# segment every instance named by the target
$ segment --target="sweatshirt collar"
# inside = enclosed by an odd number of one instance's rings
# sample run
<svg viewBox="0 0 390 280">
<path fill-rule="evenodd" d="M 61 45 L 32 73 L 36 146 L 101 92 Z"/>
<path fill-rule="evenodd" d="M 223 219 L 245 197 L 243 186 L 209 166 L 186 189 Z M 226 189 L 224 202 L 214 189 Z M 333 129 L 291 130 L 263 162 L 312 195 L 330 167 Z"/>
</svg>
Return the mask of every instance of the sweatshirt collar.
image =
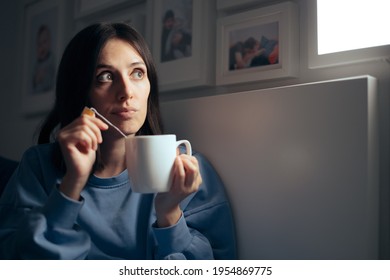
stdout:
<svg viewBox="0 0 390 280">
<path fill-rule="evenodd" d="M 87 184 L 92 186 L 95 187 L 108 188 L 106 187 L 113 188 L 118 187 L 128 183 L 129 181 L 128 173 L 126 169 L 119 174 L 113 177 L 105 178 L 97 177 L 96 175 L 92 174 L 89 179 Z"/>
</svg>

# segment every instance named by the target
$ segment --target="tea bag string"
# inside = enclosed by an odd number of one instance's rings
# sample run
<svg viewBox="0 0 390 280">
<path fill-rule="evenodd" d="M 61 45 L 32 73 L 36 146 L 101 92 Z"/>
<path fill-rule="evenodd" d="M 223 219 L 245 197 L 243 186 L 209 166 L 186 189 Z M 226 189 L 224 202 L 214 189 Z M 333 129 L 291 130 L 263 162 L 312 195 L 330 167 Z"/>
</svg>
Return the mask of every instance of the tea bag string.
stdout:
<svg viewBox="0 0 390 280">
<path fill-rule="evenodd" d="M 101 118 L 108 124 L 119 132 L 123 137 L 127 138 L 127 136 L 117 127 L 108 120 L 95 109 L 96 108 L 91 107 L 90 110 L 91 110 L 97 115 Z"/>
</svg>

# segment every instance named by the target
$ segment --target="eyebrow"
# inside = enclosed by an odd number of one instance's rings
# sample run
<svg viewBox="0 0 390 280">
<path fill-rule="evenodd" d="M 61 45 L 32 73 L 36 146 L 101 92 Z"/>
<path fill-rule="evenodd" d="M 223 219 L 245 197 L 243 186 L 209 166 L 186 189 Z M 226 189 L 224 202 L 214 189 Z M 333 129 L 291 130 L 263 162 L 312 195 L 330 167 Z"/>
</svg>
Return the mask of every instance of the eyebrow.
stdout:
<svg viewBox="0 0 390 280">
<path fill-rule="evenodd" d="M 128 65 L 129 68 L 137 67 L 137 66 L 141 65 L 146 67 L 146 64 L 145 63 L 140 61 L 141 62 L 133 62 L 129 64 Z M 112 66 L 112 65 L 101 63 L 102 64 L 97 64 L 96 69 L 105 68 L 107 68 L 111 69 L 116 68 Z"/>
</svg>

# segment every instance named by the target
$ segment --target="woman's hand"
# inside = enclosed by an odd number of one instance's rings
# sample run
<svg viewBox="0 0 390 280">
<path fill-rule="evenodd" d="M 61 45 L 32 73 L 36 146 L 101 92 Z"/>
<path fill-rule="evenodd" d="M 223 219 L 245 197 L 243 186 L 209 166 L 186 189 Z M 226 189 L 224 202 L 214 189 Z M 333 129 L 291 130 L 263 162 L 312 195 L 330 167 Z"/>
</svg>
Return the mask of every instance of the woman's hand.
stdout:
<svg viewBox="0 0 390 280">
<path fill-rule="evenodd" d="M 181 201 L 191 194 L 197 191 L 202 182 L 202 178 L 199 169 L 199 165 L 196 157 L 183 154 L 176 157 L 173 172 L 173 183 L 168 193 L 158 193 L 155 200 L 155 206 L 157 218 L 157 227 L 167 227 L 175 224 L 180 219 L 181 211 L 179 205 Z"/>
<path fill-rule="evenodd" d="M 94 163 L 96 158 L 96 151 L 99 145 L 103 140 L 101 130 L 107 130 L 108 126 L 104 122 L 97 118 L 86 115 L 82 115 L 71 123 L 59 131 L 58 139 L 66 166 L 66 172 L 59 190 L 69 197 L 78 200 L 92 169 Z"/>
</svg>

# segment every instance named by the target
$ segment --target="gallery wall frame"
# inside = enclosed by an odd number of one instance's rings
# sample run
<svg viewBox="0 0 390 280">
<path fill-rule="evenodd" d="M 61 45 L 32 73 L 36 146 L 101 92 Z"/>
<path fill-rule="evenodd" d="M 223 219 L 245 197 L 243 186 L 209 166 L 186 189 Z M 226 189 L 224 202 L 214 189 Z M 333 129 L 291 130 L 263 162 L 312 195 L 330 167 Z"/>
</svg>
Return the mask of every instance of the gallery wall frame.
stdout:
<svg viewBox="0 0 390 280">
<path fill-rule="evenodd" d="M 257 4 L 268 1 L 270 0 L 217 0 L 216 2 L 217 10 L 227 10 L 234 9 L 238 7 L 248 6 L 253 4 Z"/>
<path fill-rule="evenodd" d="M 134 4 L 145 1 L 146 0 L 75 0 L 74 9 L 74 17 L 77 19 L 92 16 L 101 12 L 110 12 L 114 9 L 119 7 L 123 5 Z"/>
<path fill-rule="evenodd" d="M 79 31 L 83 28 L 91 24 L 98 22 L 122 22 L 130 25 L 135 28 L 138 32 L 144 36 L 146 36 L 145 19 L 145 7 L 144 3 L 137 1 L 139 2 L 130 2 L 125 6 L 120 6 L 119 8 L 115 9 L 110 12 L 102 11 L 95 14 L 94 15 L 76 19 L 75 32 Z"/>
<path fill-rule="evenodd" d="M 64 14 L 63 1 L 59 0 L 46 0 L 28 4 L 25 6 L 23 28 L 23 57 L 21 101 L 23 113 L 27 115 L 48 111 L 55 99 L 55 84 L 57 68 L 63 47 Z"/>
<path fill-rule="evenodd" d="M 217 23 L 216 74 L 216 85 L 223 85 L 292 77 L 296 77 L 298 72 L 299 54 L 298 44 L 299 40 L 298 22 L 298 10 L 296 4 L 289 2 L 282 3 L 224 17 L 218 19 Z"/>
<path fill-rule="evenodd" d="M 215 46 L 215 17 L 213 22 L 212 18 L 215 13 L 215 2 L 207 0 L 151 0 L 149 6 L 149 11 L 148 16 L 151 16 L 152 21 L 151 34 L 151 43 L 153 55 L 159 76 L 159 84 L 161 92 L 181 89 L 213 85 L 215 82 L 215 72 L 211 70 L 214 68 L 215 62 L 213 55 Z M 163 29 L 163 23 L 165 19 L 169 28 Z"/>
</svg>

